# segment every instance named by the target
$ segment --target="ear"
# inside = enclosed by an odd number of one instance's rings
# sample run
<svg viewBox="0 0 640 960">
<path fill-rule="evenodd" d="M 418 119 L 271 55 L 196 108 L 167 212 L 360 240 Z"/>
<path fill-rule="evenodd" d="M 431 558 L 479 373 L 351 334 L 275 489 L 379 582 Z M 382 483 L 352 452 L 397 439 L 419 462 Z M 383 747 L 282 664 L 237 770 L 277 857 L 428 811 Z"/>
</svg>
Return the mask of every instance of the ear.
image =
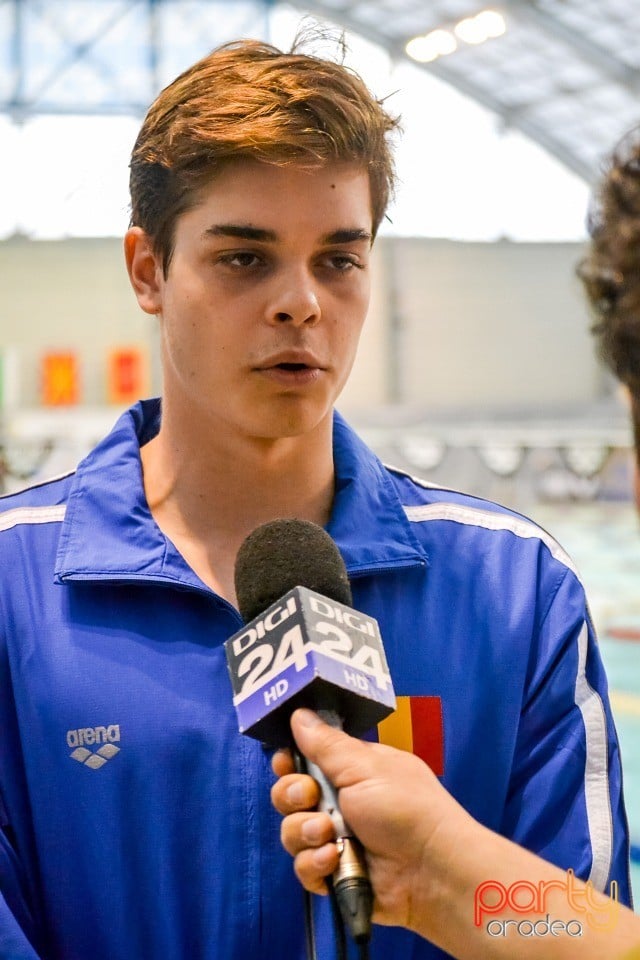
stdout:
<svg viewBox="0 0 640 960">
<path fill-rule="evenodd" d="M 125 259 L 130 281 L 141 309 L 146 313 L 155 315 L 161 312 L 162 304 L 163 274 L 161 259 L 154 251 L 150 238 L 140 227 L 131 227 L 125 235 L 124 240 Z"/>
</svg>

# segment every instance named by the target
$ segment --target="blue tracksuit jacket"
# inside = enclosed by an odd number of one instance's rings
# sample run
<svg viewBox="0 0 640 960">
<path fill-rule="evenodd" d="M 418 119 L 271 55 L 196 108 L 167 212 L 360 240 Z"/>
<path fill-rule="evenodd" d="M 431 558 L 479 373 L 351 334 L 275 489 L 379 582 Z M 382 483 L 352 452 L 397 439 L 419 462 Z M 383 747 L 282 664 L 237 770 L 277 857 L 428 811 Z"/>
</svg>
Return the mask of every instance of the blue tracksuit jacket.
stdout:
<svg viewBox="0 0 640 960">
<path fill-rule="evenodd" d="M 304 960 L 302 894 L 279 840 L 279 817 L 269 804 L 270 758 L 263 746 L 238 733 L 222 642 L 242 626 L 238 612 L 202 583 L 153 521 L 143 491 L 138 447 L 159 429 L 160 404 L 153 400 L 133 407 L 74 473 L 0 500 L 0 957 L 4 960 Z M 442 718 L 443 782 L 475 818 L 604 889 L 616 878 L 622 901 L 628 901 L 627 828 L 621 793 L 620 758 L 607 698 L 606 682 L 580 584 L 567 556 L 553 539 L 525 518 L 485 501 L 423 485 L 381 464 L 336 414 L 335 429 L 336 499 L 328 530 L 340 547 L 352 580 L 355 607 L 378 618 L 397 695 L 439 702 Z M 376 928 L 372 960 L 426 960 L 444 954 L 405 930 Z M 321 960 L 335 956 L 325 899 L 318 903 L 318 940 Z"/>
</svg>

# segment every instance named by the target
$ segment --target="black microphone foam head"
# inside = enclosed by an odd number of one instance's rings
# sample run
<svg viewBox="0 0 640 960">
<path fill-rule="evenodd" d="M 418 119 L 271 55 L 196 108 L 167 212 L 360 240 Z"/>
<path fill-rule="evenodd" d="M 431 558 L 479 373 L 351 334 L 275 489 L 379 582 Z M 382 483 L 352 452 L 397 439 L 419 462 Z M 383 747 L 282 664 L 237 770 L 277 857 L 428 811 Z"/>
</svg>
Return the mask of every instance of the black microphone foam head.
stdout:
<svg viewBox="0 0 640 960">
<path fill-rule="evenodd" d="M 294 519 L 278 519 L 259 526 L 245 540 L 239 550 L 235 567 L 235 586 L 240 613 L 247 624 L 296 586 L 303 586 L 348 606 L 352 605 L 351 589 L 343 559 L 335 543 L 322 527 L 309 521 Z"/>
</svg>

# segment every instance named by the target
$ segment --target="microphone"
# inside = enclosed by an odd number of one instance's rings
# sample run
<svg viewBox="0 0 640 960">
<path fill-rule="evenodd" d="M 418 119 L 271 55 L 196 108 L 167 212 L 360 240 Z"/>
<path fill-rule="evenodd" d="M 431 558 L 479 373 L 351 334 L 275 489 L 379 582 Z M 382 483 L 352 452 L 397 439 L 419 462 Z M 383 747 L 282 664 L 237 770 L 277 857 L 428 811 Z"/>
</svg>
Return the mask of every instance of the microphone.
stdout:
<svg viewBox="0 0 640 960">
<path fill-rule="evenodd" d="M 348 574 L 336 544 L 322 527 L 308 521 L 281 519 L 261 525 L 248 536 L 239 549 L 235 570 L 236 595 L 245 626 L 224 643 L 240 731 L 273 746 L 294 746 L 289 717 L 300 705 L 316 710 L 324 720 L 359 737 L 395 710 L 395 697 L 377 620 L 353 609 Z M 357 944 L 369 941 L 373 898 L 362 849 L 340 812 L 335 789 L 315 763 L 307 762 L 308 772 L 319 782 L 321 793 L 320 809 L 329 812 L 335 827 L 340 860 L 332 883 L 343 919 Z"/>
</svg>

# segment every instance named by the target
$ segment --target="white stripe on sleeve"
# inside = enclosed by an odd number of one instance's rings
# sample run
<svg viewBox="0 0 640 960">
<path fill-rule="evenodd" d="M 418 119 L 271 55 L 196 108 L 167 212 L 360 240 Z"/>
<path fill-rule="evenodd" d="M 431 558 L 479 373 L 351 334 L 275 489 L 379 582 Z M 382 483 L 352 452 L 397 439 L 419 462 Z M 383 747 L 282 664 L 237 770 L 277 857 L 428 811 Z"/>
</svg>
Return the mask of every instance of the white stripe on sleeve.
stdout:
<svg viewBox="0 0 640 960">
<path fill-rule="evenodd" d="M 18 525 L 27 524 L 37 524 L 53 522 L 59 522 L 65 519 L 66 505 L 62 505 L 37 507 L 18 507 L 4 512 L 0 512 L 0 531 L 10 529 Z"/>
<path fill-rule="evenodd" d="M 524 518 L 447 502 L 403 507 L 408 519 L 413 522 L 420 522 L 440 520 L 447 520 L 458 523 L 493 530 L 506 530 L 522 538 L 537 538 L 547 546 L 553 557 L 569 569 L 579 578 L 579 575 L 570 557 L 552 536 L 534 523 Z"/>
<path fill-rule="evenodd" d="M 586 663 L 588 643 L 588 626 L 585 622 L 578 638 L 579 663 L 575 691 L 575 701 L 581 712 L 585 728 L 586 746 L 585 779 L 585 797 L 588 823 L 592 847 L 592 865 L 589 878 L 600 892 L 604 892 L 612 861 L 612 819 L 609 790 L 607 733 L 605 711 L 599 694 L 590 686 L 586 677 Z"/>
</svg>

